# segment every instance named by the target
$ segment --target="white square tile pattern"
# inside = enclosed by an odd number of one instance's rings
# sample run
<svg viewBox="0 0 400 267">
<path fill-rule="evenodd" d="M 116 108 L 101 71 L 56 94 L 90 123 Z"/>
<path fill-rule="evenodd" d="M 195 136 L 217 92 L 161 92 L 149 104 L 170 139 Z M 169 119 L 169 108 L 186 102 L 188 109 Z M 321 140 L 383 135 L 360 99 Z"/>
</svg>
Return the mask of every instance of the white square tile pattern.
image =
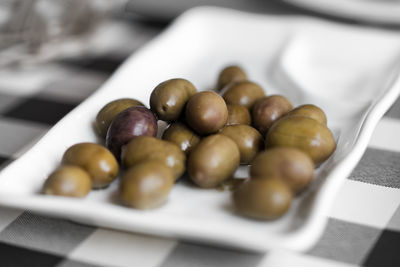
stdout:
<svg viewBox="0 0 400 267">
<path fill-rule="evenodd" d="M 356 267 L 356 265 L 349 264 L 341 262 L 331 260 L 293 252 L 280 250 L 275 250 L 267 253 L 265 257 L 261 263 L 256 267 L 322 267 L 320 266 L 327 267 Z"/>
<path fill-rule="evenodd" d="M 133 266 L 148 267 L 154 267 L 159 266 L 175 246 L 177 242 L 173 240 L 134 234 L 106 229 L 98 229 L 75 249 L 69 256 L 70 259 L 78 260 L 96 264 L 119 267 L 129 267 Z"/>
<path fill-rule="evenodd" d="M 350 180 L 346 180 L 339 192 L 329 214 L 330 217 L 354 223 L 380 228 L 384 228 L 387 224 L 400 204 L 400 189 L 391 188 Z"/>
<path fill-rule="evenodd" d="M 388 118 L 390 117 L 383 117 L 380 121 L 375 129 L 373 134 L 369 143 L 369 147 L 376 148 L 384 150 L 388 150 L 396 152 L 400 152 L 400 124 L 398 119 Z"/>
</svg>

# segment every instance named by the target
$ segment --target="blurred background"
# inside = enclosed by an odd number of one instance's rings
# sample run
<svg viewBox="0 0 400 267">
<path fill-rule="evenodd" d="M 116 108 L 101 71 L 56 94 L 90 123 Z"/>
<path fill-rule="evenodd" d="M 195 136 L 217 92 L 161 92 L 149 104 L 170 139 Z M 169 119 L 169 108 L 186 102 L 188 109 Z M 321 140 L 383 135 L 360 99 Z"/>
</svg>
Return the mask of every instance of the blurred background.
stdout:
<svg viewBox="0 0 400 267">
<path fill-rule="evenodd" d="M 0 5 L 0 67 L 8 66 L 36 64 L 56 60 L 83 61 L 82 56 L 88 59 L 98 57 L 108 58 L 110 62 L 98 62 L 102 67 L 111 69 L 130 54 L 160 31 L 177 16 L 191 7 L 203 5 L 213 5 L 266 14 L 285 15 L 308 15 L 352 24 L 356 23 L 376 27 L 397 28 L 400 23 L 400 8 L 397 0 L 386 1 L 348 0 L 337 0 L 335 5 L 322 0 L 223 0 L 162 0 L 60 0 L 1 0 Z"/>
</svg>

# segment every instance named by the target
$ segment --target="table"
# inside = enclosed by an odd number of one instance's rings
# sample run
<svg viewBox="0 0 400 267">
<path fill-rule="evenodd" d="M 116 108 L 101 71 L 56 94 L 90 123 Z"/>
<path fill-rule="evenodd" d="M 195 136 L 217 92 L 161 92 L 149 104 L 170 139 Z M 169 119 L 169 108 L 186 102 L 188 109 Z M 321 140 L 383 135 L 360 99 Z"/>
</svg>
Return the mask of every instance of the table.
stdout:
<svg viewBox="0 0 400 267">
<path fill-rule="evenodd" d="M 188 266 L 246 266 L 250 267 L 275 266 L 400 266 L 400 254 L 398 250 L 400 241 L 400 98 L 385 115 L 377 126 L 368 148 L 357 167 L 343 185 L 332 208 L 326 211 L 329 221 L 324 233 L 312 249 L 302 253 L 280 250 L 273 250 L 263 254 L 252 253 L 185 242 L 175 240 L 129 233 L 83 225 L 66 220 L 52 218 L 25 211 L 0 208 L 0 266 L 139 266 L 144 267 L 157 266 L 170 267 Z M 122 62 L 127 55 L 145 43 L 166 26 L 162 23 L 135 21 L 130 18 L 115 18 L 102 27 L 117 29 L 119 33 L 129 45 L 122 47 L 116 42 L 108 50 L 91 57 L 55 60 L 22 68 L 6 67 L 0 68 L 0 168 L 4 168 L 8 163 L 17 158 L 30 147 L 53 125 L 100 86 Z"/>
</svg>

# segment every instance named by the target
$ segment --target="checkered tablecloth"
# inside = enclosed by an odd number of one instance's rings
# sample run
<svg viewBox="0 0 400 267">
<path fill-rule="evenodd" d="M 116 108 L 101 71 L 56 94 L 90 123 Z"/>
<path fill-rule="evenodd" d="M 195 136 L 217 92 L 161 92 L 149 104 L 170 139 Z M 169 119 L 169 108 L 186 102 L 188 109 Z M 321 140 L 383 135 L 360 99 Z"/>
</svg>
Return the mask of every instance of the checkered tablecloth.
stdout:
<svg viewBox="0 0 400 267">
<path fill-rule="evenodd" d="M 144 267 L 225 266 L 233 267 L 290 266 L 400 266 L 400 100 L 398 100 L 379 123 L 370 142 L 369 146 L 357 167 L 343 185 L 332 208 L 326 211 L 329 221 L 323 234 L 313 248 L 304 253 L 279 250 L 268 251 L 264 254 L 258 254 L 221 248 L 138 234 L 130 233 L 78 224 L 70 221 L 42 216 L 25 211 L 0 207 L 0 266 L 135 266 Z M 0 168 L 6 167 L 8 163 L 17 158 L 28 149 L 59 120 L 100 86 L 122 62 L 124 58 L 119 47 L 119 53 L 108 52 L 87 58 L 60 60 L 22 67 L 9 67 L 0 69 Z M 131 23 L 122 27 L 125 36 L 131 38 L 131 43 L 125 51 L 127 55 L 164 28 L 161 24 Z M 121 25 L 121 21 L 112 25 Z"/>
</svg>

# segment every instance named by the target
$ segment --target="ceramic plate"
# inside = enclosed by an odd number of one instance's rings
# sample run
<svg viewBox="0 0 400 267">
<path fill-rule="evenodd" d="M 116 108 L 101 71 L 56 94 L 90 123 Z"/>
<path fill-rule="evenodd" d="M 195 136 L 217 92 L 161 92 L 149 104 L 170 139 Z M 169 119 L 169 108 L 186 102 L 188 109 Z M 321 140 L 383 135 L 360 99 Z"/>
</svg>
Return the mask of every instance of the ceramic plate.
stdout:
<svg viewBox="0 0 400 267">
<path fill-rule="evenodd" d="M 249 14 L 220 8 L 204 7 L 188 11 L 180 17 L 164 32 L 130 57 L 101 88 L 53 127 L 36 145 L 0 173 L 0 205 L 24 209 L 98 226 L 240 248 L 257 251 L 264 251 L 272 247 L 279 247 L 303 250 L 311 246 L 321 234 L 326 222 L 326 215 L 340 185 L 350 173 L 363 154 L 373 130 L 379 119 L 398 96 L 400 89 L 398 61 L 400 50 L 400 38 L 389 33 L 349 27 L 298 17 L 279 17 Z M 92 125 L 97 112 L 107 102 L 122 97 L 132 97 L 146 103 L 153 88 L 162 81 L 174 77 L 183 77 L 193 82 L 199 90 L 212 89 L 215 84 L 218 72 L 225 66 L 232 63 L 241 64 L 251 80 L 258 82 L 269 94 L 284 94 L 295 104 L 312 103 L 322 107 L 327 113 L 328 125 L 333 131 L 338 144 L 336 152 L 321 166 L 316 170 L 316 178 L 306 192 L 295 200 L 289 212 L 279 220 L 267 222 L 256 221 L 240 217 L 233 212 L 229 191 L 207 190 L 195 188 L 181 182 L 174 187 L 166 204 L 159 209 L 148 211 L 135 210 L 119 205 L 117 196 L 118 180 L 107 189 L 92 191 L 84 200 L 59 197 L 43 196 L 38 193 L 46 177 L 58 166 L 63 153 L 69 146 L 78 142 L 97 141 Z M 247 176 L 247 168 L 241 168 L 236 176 Z"/>
</svg>

